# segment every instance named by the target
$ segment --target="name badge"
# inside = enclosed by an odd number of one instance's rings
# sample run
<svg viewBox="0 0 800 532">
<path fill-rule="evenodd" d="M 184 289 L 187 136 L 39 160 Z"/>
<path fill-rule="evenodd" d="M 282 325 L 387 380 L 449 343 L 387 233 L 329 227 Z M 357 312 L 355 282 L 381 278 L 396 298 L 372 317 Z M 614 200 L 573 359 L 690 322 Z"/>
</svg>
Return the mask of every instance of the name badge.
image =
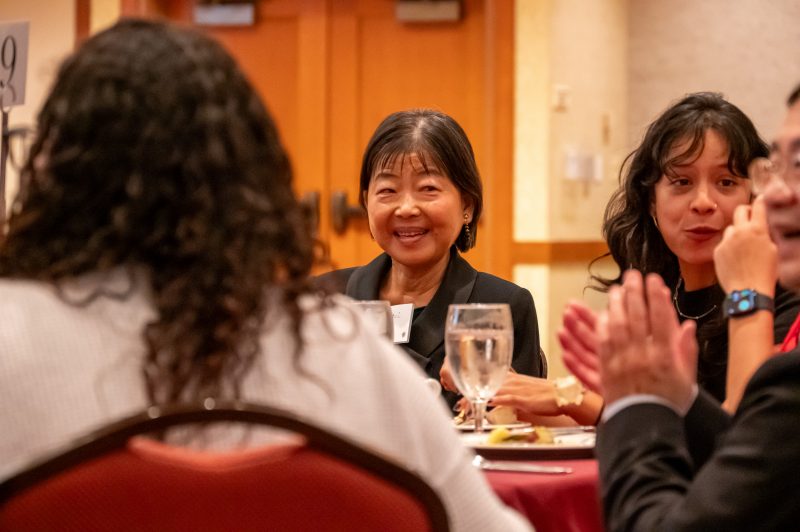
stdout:
<svg viewBox="0 0 800 532">
<path fill-rule="evenodd" d="M 413 316 L 414 306 L 411 302 L 406 304 L 391 305 L 391 309 L 393 321 L 393 325 L 394 343 L 398 344 L 410 342 L 410 332 Z"/>
</svg>

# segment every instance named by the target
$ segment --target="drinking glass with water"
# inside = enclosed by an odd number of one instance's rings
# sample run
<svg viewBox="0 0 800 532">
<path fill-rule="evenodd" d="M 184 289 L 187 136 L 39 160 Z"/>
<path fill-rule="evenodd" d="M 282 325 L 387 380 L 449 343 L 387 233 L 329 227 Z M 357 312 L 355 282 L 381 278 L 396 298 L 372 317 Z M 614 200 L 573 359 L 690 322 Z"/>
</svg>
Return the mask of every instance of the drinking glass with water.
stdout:
<svg viewBox="0 0 800 532">
<path fill-rule="evenodd" d="M 513 350 L 513 328 L 509 304 L 455 304 L 449 306 L 445 331 L 446 342 L 445 350 L 457 389 L 471 402 L 475 423 L 475 432 L 483 432 L 483 422 L 487 403 L 495 394 L 502 384 L 510 367 Z"/>
<path fill-rule="evenodd" d="M 390 341 L 394 341 L 393 326 L 393 321 L 391 307 L 388 301 L 378 300 L 369 300 L 367 301 L 356 301 L 355 305 L 361 309 L 362 313 L 366 316 L 367 320 L 373 323 L 381 334 L 387 337 Z"/>
</svg>

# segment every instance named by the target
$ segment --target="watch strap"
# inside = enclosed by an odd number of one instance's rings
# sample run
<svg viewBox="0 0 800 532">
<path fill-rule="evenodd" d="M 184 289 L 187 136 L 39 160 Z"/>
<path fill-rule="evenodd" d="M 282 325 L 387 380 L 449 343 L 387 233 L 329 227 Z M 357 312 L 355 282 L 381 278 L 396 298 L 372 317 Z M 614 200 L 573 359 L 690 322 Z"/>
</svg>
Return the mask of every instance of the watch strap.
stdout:
<svg viewBox="0 0 800 532">
<path fill-rule="evenodd" d="M 742 290 L 735 290 L 728 294 L 723 303 L 723 312 L 726 317 L 738 317 L 748 315 L 760 310 L 766 310 L 774 313 L 774 299 L 753 289 L 744 289 Z"/>
<path fill-rule="evenodd" d="M 578 406 L 582 404 L 585 393 L 585 389 L 580 382 L 574 376 L 570 375 L 569 376 L 558 378 L 554 380 L 554 384 L 556 404 L 559 408 L 573 405 Z"/>
</svg>

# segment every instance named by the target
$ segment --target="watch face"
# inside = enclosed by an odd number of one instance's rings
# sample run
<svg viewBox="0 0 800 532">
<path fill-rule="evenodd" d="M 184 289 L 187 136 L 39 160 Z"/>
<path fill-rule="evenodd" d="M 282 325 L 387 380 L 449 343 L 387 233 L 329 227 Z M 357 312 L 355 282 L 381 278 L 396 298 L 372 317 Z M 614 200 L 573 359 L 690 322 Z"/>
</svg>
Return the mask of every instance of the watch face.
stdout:
<svg viewBox="0 0 800 532">
<path fill-rule="evenodd" d="M 730 310 L 734 313 L 745 313 L 754 310 L 756 293 L 751 290 L 742 290 L 731 293 L 731 301 L 733 308 Z"/>
<path fill-rule="evenodd" d="M 575 405 L 581 404 L 585 390 L 579 381 L 574 376 L 570 375 L 555 380 L 555 389 L 558 406 Z"/>
<path fill-rule="evenodd" d="M 579 385 L 573 384 L 559 389 L 560 394 L 562 398 L 566 401 L 570 403 L 574 403 L 580 395 L 581 391 Z"/>
</svg>

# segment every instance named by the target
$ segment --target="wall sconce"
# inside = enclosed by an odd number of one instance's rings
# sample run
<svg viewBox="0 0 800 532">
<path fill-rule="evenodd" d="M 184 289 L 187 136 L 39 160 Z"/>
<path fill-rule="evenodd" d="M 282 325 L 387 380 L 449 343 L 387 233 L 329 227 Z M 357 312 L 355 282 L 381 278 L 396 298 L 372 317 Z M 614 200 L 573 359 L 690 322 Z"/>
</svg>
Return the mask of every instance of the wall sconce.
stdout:
<svg viewBox="0 0 800 532">
<path fill-rule="evenodd" d="M 569 146 L 564 149 L 563 158 L 562 175 L 565 180 L 580 182 L 587 184 L 598 184 L 603 181 L 604 167 L 604 159 L 601 154 L 588 151 L 580 150 L 573 146 Z"/>
</svg>

